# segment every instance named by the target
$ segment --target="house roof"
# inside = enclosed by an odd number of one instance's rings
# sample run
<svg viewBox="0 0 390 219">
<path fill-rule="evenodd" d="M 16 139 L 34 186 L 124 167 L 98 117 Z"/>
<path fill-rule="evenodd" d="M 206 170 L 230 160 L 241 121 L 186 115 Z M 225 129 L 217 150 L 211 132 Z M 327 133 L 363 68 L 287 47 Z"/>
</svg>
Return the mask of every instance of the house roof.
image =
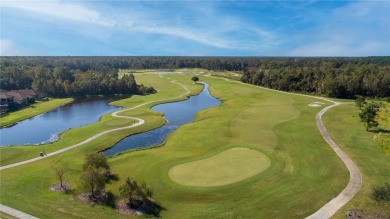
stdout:
<svg viewBox="0 0 390 219">
<path fill-rule="evenodd" d="M 19 93 L 15 91 L 10 91 L 8 92 L 7 93 L 7 94 L 13 97 L 14 97 L 14 101 L 16 102 L 20 102 L 18 103 L 22 102 L 25 97 L 26 97 L 28 96 L 22 95 Z"/>
<path fill-rule="evenodd" d="M 31 89 L 11 90 L 12 91 L 1 90 L 0 88 L 0 98 L 3 99 L 13 98 L 15 102 L 21 103 L 23 100 L 29 97 L 29 98 L 33 98 L 37 96 L 37 92 Z"/>
<path fill-rule="evenodd" d="M 0 90 L 0 98 L 2 99 L 6 99 L 14 97 L 13 96 L 8 94 L 8 91 L 4 90 Z"/>
<path fill-rule="evenodd" d="M 37 94 L 38 93 L 31 89 L 25 89 L 21 90 L 10 90 L 16 92 L 23 96 L 28 96 L 35 97 Z"/>
</svg>

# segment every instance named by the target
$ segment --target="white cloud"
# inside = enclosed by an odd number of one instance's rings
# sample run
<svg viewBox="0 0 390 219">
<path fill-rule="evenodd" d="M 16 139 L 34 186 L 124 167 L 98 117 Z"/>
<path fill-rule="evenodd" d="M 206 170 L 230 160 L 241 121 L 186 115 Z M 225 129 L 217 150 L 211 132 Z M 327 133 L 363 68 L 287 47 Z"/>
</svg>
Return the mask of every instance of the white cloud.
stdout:
<svg viewBox="0 0 390 219">
<path fill-rule="evenodd" d="M 235 17 L 213 10 L 218 8 L 211 3 L 207 3 L 207 7 L 193 9 L 193 2 L 181 11 L 174 14 L 166 8 L 138 6 L 143 4 L 136 1 L 132 7 L 124 8 L 109 7 L 105 8 L 100 5 L 91 5 L 91 2 L 48 0 L 36 1 L 38 0 L 1 0 L 0 8 L 15 11 L 17 15 L 21 11 L 25 12 L 23 16 L 29 16 L 40 19 L 46 22 L 57 24 L 59 20 L 67 23 L 60 27 L 65 28 L 70 33 L 69 29 L 74 28 L 72 34 L 76 35 L 79 34 L 109 44 L 111 35 L 120 31 L 124 34 L 133 36 L 138 33 L 155 34 L 159 34 L 167 36 L 172 36 L 216 48 L 257 51 L 266 49 L 277 44 L 277 38 L 275 34 L 262 28 L 255 24 L 250 24 Z"/>
<path fill-rule="evenodd" d="M 110 25 L 110 21 L 102 19 L 100 13 L 94 10 L 89 9 L 81 5 L 73 3 L 66 3 L 54 0 L 38 1 L 22 1 L 6 0 L 0 2 L 0 7 L 4 8 L 8 8 L 15 9 L 38 14 L 45 16 L 51 16 L 45 19 L 50 19 L 53 17 L 61 18 L 62 19 L 76 21 L 92 23 L 102 25 Z"/>
<path fill-rule="evenodd" d="M 0 56 L 9 56 L 28 55 L 32 55 L 32 53 L 26 49 L 19 46 L 12 40 L 6 39 L 0 39 Z"/>
<path fill-rule="evenodd" d="M 288 55 L 297 56 L 361 56 L 384 55 L 390 55 L 390 14 L 388 13 L 390 9 L 390 2 L 386 1 L 361 1 L 351 3 L 343 7 L 337 8 L 326 18 L 325 17 L 323 23 L 316 31 L 302 33 L 306 35 L 301 38 L 306 38 L 308 42 L 304 42 L 299 46 L 291 50 Z"/>
</svg>

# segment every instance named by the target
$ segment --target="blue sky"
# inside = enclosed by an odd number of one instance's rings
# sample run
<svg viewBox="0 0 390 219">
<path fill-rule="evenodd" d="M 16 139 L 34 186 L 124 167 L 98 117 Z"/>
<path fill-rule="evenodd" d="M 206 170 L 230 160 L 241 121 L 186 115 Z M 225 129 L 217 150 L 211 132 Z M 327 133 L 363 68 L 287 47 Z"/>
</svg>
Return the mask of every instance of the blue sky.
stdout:
<svg viewBox="0 0 390 219">
<path fill-rule="evenodd" d="M 96 56 L 109 55 L 128 55 L 203 56 L 355 56 L 390 55 L 390 0 L 382 1 L 370 0 L 356 1 L 338 0 L 307 1 L 299 0 L 280 1 L 276 0 L 238 1 L 212 0 L 205 1 L 183 0 L 179 1 L 107 0 L 0 0 L 1 26 L 0 43 L 1 55 L 92 55 Z"/>
</svg>

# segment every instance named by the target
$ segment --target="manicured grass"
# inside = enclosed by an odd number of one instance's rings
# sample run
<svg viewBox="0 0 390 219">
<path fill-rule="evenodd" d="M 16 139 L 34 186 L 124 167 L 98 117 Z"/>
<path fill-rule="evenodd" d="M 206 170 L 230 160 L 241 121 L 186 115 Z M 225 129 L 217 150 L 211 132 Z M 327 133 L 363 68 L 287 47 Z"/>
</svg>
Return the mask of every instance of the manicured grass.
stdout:
<svg viewBox="0 0 390 219">
<path fill-rule="evenodd" d="M 21 121 L 52 110 L 61 106 L 72 102 L 74 100 L 71 98 L 57 99 L 53 99 L 51 97 L 48 101 L 44 101 L 40 100 L 33 104 L 23 109 L 13 112 L 8 113 L 0 116 L 0 127 L 10 125 Z"/>
<path fill-rule="evenodd" d="M 270 159 L 261 152 L 247 148 L 232 148 L 208 158 L 187 163 L 185 163 L 175 166 L 169 170 L 169 175 L 174 182 L 189 186 L 193 186 L 208 187 L 225 185 L 237 182 L 257 174 L 267 169 L 270 165 Z"/>
<path fill-rule="evenodd" d="M 381 206 L 371 199 L 370 196 L 373 186 L 383 186 L 385 182 L 390 183 L 390 160 L 375 143 L 374 138 L 375 133 L 366 132 L 363 124 L 359 121 L 358 110 L 354 104 L 345 104 L 329 110 L 323 117 L 324 124 L 331 136 L 337 143 L 352 159 L 358 166 L 361 172 L 363 180 L 362 186 L 355 198 L 348 203 L 336 214 L 334 218 L 345 218 L 345 212 L 348 210 L 361 210 L 366 213 L 376 213 L 387 209 L 390 215 L 390 203 L 387 203 L 387 205 Z"/>
<path fill-rule="evenodd" d="M 105 130 L 122 127 L 124 126 L 133 124 L 133 120 L 113 117 L 109 113 L 100 118 L 99 122 L 89 125 L 71 129 L 65 132 L 60 135 L 60 140 L 54 143 L 37 146 L 22 146 L 0 147 L 0 164 L 4 165 L 37 157 L 44 146 L 46 154 L 66 147 L 67 147 L 82 141 L 92 136 Z M 121 106 L 125 108 L 129 108 L 151 101 L 159 100 L 174 97 L 186 92 L 178 85 L 171 82 L 165 78 L 161 78 L 155 75 L 137 75 L 137 82 L 153 86 L 158 90 L 157 94 L 145 96 L 135 96 L 110 103 L 114 105 Z M 106 138 L 114 139 L 114 142 L 132 134 L 146 131 L 160 126 L 164 124 L 165 120 L 161 118 L 161 113 L 150 110 L 150 107 L 160 102 L 149 104 L 138 109 L 124 112 L 119 115 L 141 117 L 146 120 L 146 124 L 140 127 L 111 133 L 100 138 L 96 141 Z M 181 81 L 191 90 L 192 94 L 200 92 L 203 86 L 198 85 L 194 85 L 188 76 L 180 76 Z M 101 150 L 108 146 L 97 148 Z M 186 98 L 184 97 L 176 99 L 178 100 Z"/>
<path fill-rule="evenodd" d="M 166 144 L 161 147 L 145 150 L 132 151 L 109 159 L 112 171 L 119 175 L 119 181 L 108 184 L 106 189 L 119 196 L 118 189 L 128 175 L 138 180 L 146 182 L 154 191 L 154 199 L 166 209 L 161 212 L 162 218 L 302 218 L 311 214 L 339 193 L 347 184 L 349 175 L 342 162 L 325 142 L 317 129 L 314 117 L 320 109 L 306 106 L 317 99 L 277 92 L 221 79 L 204 77 L 200 79 L 209 83 L 212 94 L 222 100 L 223 105 L 198 112 L 194 122 L 184 125 L 168 136 Z M 147 120 L 146 125 L 133 130 L 129 130 L 104 136 L 85 145 L 55 156 L 29 164 L 1 171 L 0 191 L 2 198 L 1 203 L 41 218 L 73 218 L 77 217 L 120 218 L 125 217 L 108 207 L 87 205 L 77 201 L 74 195 L 80 192 L 80 177 L 85 154 L 111 146 L 123 136 L 155 127 L 162 124 L 161 114 L 151 111 L 148 106 L 138 109 L 134 112 Z M 268 169 L 256 175 L 231 184 L 213 187 L 197 187 L 181 185 L 173 181 L 169 176 L 169 170 L 177 165 L 198 161 L 236 147 L 247 148 L 263 152 L 272 162 Z M 130 107 L 152 99 L 171 97 L 183 92 L 181 88 L 154 74 L 136 75 L 136 80 L 155 87 L 159 93 L 144 97 L 134 97 L 116 103 Z M 48 190 L 49 186 L 57 182 L 50 168 L 52 164 L 69 166 L 69 170 L 64 180 L 71 184 L 73 191 L 69 194 L 53 193 Z M 73 135 L 80 139 L 85 135 L 107 128 L 103 124 L 112 118 L 104 116 L 101 122 L 78 130 L 78 132 L 62 136 L 61 141 L 66 142 Z M 192 83 L 191 76 L 169 75 L 163 74 L 167 77 L 183 82 L 194 92 L 199 92 L 201 86 Z M 131 115 L 130 111 L 124 114 Z"/>
</svg>

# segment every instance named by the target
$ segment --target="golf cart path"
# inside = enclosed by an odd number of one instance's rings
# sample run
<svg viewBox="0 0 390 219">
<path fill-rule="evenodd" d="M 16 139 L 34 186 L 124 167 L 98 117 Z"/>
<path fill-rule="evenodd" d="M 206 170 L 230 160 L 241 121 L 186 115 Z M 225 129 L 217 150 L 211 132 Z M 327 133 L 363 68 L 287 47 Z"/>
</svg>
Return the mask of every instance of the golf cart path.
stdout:
<svg viewBox="0 0 390 219">
<path fill-rule="evenodd" d="M 6 169 L 18 166 L 36 161 L 47 158 L 48 157 L 59 154 L 72 149 L 80 146 L 96 139 L 106 134 L 117 131 L 127 129 L 133 128 L 141 125 L 145 123 L 145 120 L 144 120 L 140 118 L 128 116 L 118 115 L 118 113 L 120 113 L 138 108 L 148 104 L 164 101 L 167 101 L 176 99 L 184 96 L 189 94 L 190 90 L 182 84 L 173 80 L 172 83 L 175 83 L 181 86 L 186 92 L 175 97 L 158 100 L 150 101 L 131 108 L 126 109 L 114 112 L 111 114 L 113 117 L 129 119 L 133 119 L 137 121 L 133 124 L 129 126 L 107 130 L 99 133 L 83 141 L 65 148 L 49 153 L 45 156 L 41 157 L 38 157 L 31 159 L 15 163 L 3 166 L 0 167 L 0 171 Z"/>
<path fill-rule="evenodd" d="M 313 98 L 325 100 L 333 103 L 333 105 L 328 106 L 321 110 L 316 116 L 316 122 L 320 132 L 324 139 L 342 160 L 350 173 L 350 179 L 348 184 L 340 194 L 311 215 L 306 218 L 310 219 L 317 219 L 329 218 L 333 215 L 356 195 L 360 188 L 362 183 L 362 178 L 359 170 L 355 163 L 348 156 L 331 138 L 322 122 L 322 115 L 330 109 L 341 104 L 343 104 L 323 97 L 317 97 L 301 94 L 290 93 L 281 91 L 276 91 L 277 92 L 286 93 L 301 96 L 311 97 Z M 131 119 L 137 120 L 138 122 L 130 126 L 108 130 L 95 135 L 79 143 L 57 151 L 50 153 L 45 157 L 40 157 L 16 163 L 0 167 L 0 170 L 6 169 L 32 162 L 67 151 L 84 144 L 110 132 L 136 127 L 145 123 L 144 119 L 133 117 L 116 115 L 119 113 L 138 108 L 147 104 L 163 101 L 176 99 L 190 93 L 187 87 L 182 84 L 175 81 L 170 81 L 173 83 L 177 83 L 186 90 L 186 92 L 176 97 L 159 100 L 151 101 L 137 106 L 112 113 L 111 115 L 115 117 Z M 24 213 L 0 204 L 0 210 L 8 214 L 19 217 L 16 213 Z M 26 214 L 22 218 L 34 218 L 33 216 Z M 274 91 L 276 90 L 261 87 L 260 88 Z M 254 85 L 244 84 L 255 87 L 260 87 Z"/>
<path fill-rule="evenodd" d="M 170 82 L 180 85 L 186 92 L 175 97 L 158 100 L 152 101 L 147 102 L 134 107 L 114 112 L 111 114 L 113 117 L 138 120 L 132 125 L 124 127 L 107 130 L 97 134 L 79 143 L 73 145 L 51 153 L 47 154 L 47 156 L 34 158 L 20 162 L 8 165 L 2 166 L 0 167 L 0 171 L 6 169 L 37 161 L 54 155 L 59 154 L 77 147 L 82 145 L 95 139 L 103 135 L 116 131 L 133 128 L 141 125 L 145 123 L 145 120 L 136 117 L 117 115 L 119 113 L 135 109 L 143 106 L 149 104 L 163 101 L 167 101 L 176 99 L 184 96 L 190 94 L 190 90 L 186 86 L 174 80 Z M 0 204 L 0 211 L 18 218 L 27 219 L 36 219 L 38 218 L 33 216 L 12 208 L 4 205 Z"/>
<path fill-rule="evenodd" d="M 333 103 L 333 104 L 322 109 L 316 116 L 316 123 L 319 130 L 324 139 L 328 144 L 336 153 L 345 164 L 350 174 L 350 178 L 348 183 L 344 190 L 318 210 L 305 219 L 326 219 L 331 217 L 340 209 L 354 197 L 360 189 L 362 182 L 362 177 L 360 172 L 357 166 L 351 159 L 331 138 L 324 125 L 323 126 L 322 117 L 329 109 L 340 105 L 344 103 L 342 103 L 331 100 L 327 98 L 321 97 L 312 96 L 303 94 L 291 93 L 283 91 L 274 90 L 272 89 L 244 83 L 240 82 L 235 82 L 242 84 L 263 89 L 270 90 L 276 92 L 288 94 L 293 95 L 309 97 L 324 100 Z M 227 81 L 231 80 L 225 79 Z"/>
<path fill-rule="evenodd" d="M 342 103 L 331 101 L 333 104 L 322 109 L 316 116 L 316 122 L 318 127 L 321 134 L 325 140 L 341 159 L 346 166 L 350 174 L 350 178 L 348 183 L 344 190 L 340 193 L 334 198 L 314 213 L 306 218 L 309 219 L 322 219 L 329 218 L 332 216 L 347 203 L 356 195 L 360 188 L 362 184 L 362 177 L 360 172 L 357 166 L 350 158 L 331 138 L 329 134 L 323 124 L 322 119 L 322 115 L 330 109 L 341 104 Z"/>
</svg>

